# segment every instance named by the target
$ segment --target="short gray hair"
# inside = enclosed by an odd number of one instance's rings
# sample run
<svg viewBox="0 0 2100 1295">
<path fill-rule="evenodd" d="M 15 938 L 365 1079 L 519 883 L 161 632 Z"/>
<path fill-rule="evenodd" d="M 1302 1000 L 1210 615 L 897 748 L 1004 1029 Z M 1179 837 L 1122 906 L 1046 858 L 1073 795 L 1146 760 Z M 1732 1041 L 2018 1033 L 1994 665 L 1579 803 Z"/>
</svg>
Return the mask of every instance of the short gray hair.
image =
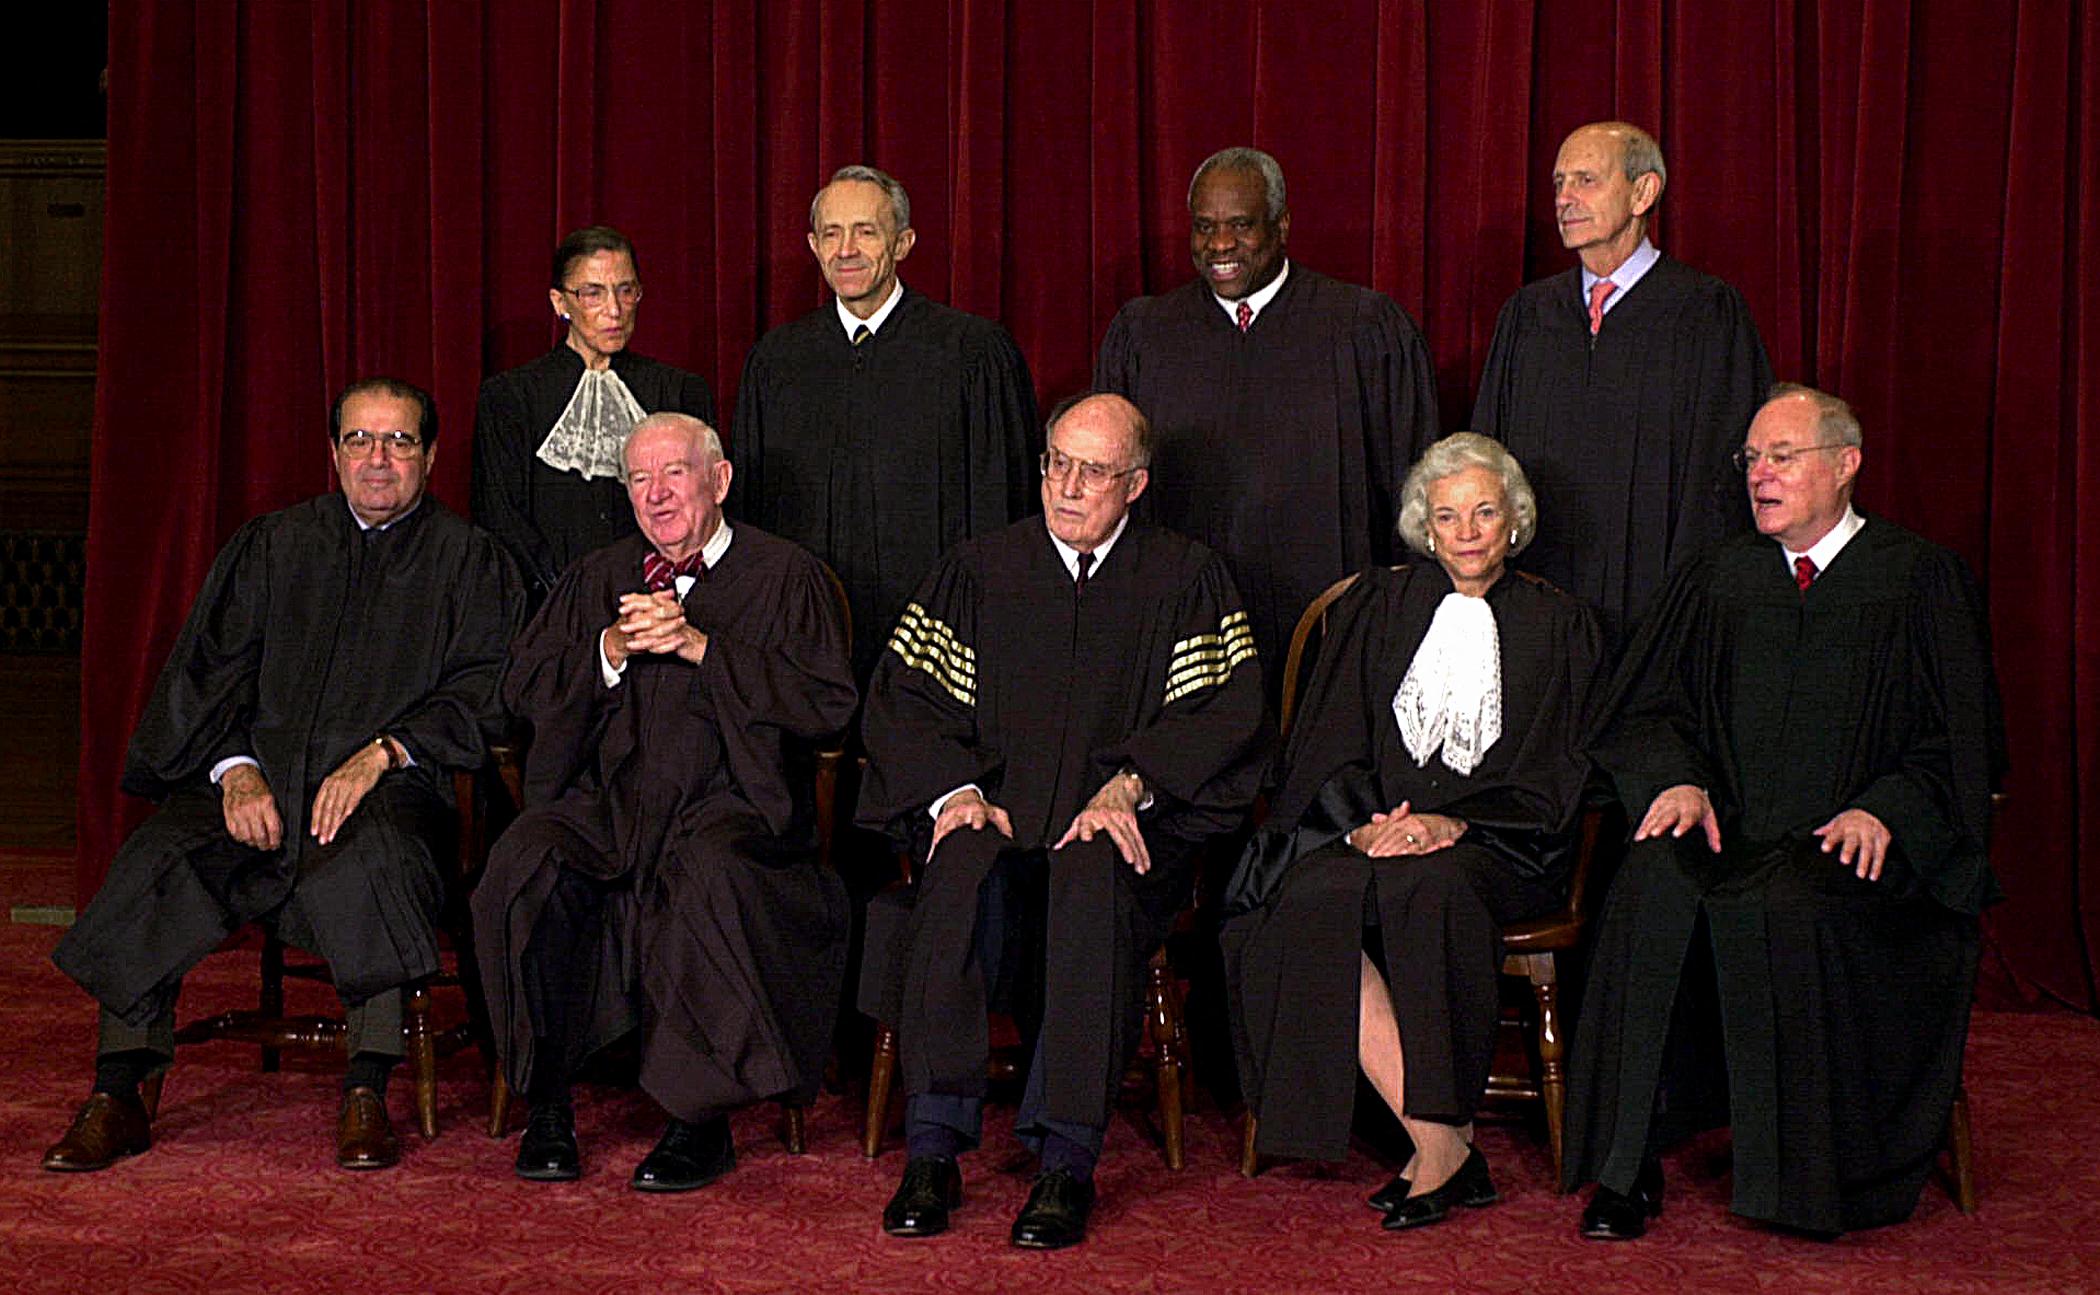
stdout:
<svg viewBox="0 0 2100 1295">
<path fill-rule="evenodd" d="M 1637 181 L 1642 175 L 1654 173 L 1660 184 L 1666 184 L 1667 174 L 1663 153 L 1659 144 L 1653 136 L 1641 127 L 1625 121 L 1603 121 L 1581 127 L 1576 131 L 1599 130 L 1620 140 L 1623 152 L 1623 170 L 1628 182 Z"/>
<path fill-rule="evenodd" d="M 1402 487 L 1400 515 L 1396 529 L 1399 538 L 1418 554 L 1431 555 L 1428 495 L 1430 485 L 1477 466 L 1498 474 L 1514 521 L 1509 553 L 1518 553 L 1537 535 L 1537 499 L 1518 460 L 1500 442 L 1475 432 L 1459 432 L 1435 442 L 1411 468 Z"/>
<path fill-rule="evenodd" d="M 1266 152 L 1250 147 L 1231 147 L 1216 152 L 1200 164 L 1191 178 L 1188 194 L 1188 205 L 1193 211 L 1197 187 L 1205 176 L 1216 170 L 1251 171 L 1261 175 L 1265 188 L 1267 219 L 1273 223 L 1287 210 L 1285 181 L 1280 165 Z"/>
<path fill-rule="evenodd" d="M 662 427 L 675 428 L 686 433 L 694 443 L 704 448 L 710 462 L 720 461 L 726 457 L 720 435 L 711 425 L 696 417 L 677 411 L 664 411 L 648 415 L 631 429 L 622 447 L 622 468 L 626 470 L 625 449 L 634 437 L 644 431 Z"/>
<path fill-rule="evenodd" d="M 1107 406 L 1117 408 L 1124 416 L 1132 437 L 1131 467 L 1149 469 L 1153 446 L 1153 431 L 1149 420 L 1133 401 L 1119 393 L 1099 390 L 1090 390 L 1064 398 L 1054 407 L 1045 422 L 1045 446 L 1059 424 L 1080 405 L 1098 401 Z"/>
<path fill-rule="evenodd" d="M 1765 404 L 1796 396 L 1808 398 L 1818 413 L 1817 433 L 1820 443 L 1843 445 L 1857 448 L 1863 445 L 1862 427 L 1855 412 L 1848 402 L 1839 397 L 1808 385 L 1790 382 L 1779 382 L 1770 387 Z"/>
<path fill-rule="evenodd" d="M 840 167 L 812 198 L 809 216 L 811 233 L 817 232 L 818 211 L 823 193 L 831 186 L 844 181 L 859 181 L 873 184 L 882 190 L 889 204 L 899 232 L 911 226 L 911 209 L 909 197 L 902 183 L 882 170 L 861 163 Z"/>
</svg>

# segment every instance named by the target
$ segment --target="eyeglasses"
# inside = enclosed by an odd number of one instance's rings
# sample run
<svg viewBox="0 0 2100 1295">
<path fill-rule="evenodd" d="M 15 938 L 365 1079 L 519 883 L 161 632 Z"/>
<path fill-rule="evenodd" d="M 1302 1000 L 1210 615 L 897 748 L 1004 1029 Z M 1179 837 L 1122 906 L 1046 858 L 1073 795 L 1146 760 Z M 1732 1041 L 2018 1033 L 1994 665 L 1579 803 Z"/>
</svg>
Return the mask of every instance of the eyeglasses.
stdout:
<svg viewBox="0 0 2100 1295">
<path fill-rule="evenodd" d="M 640 284 L 629 282 L 611 286 L 595 283 L 587 283 L 577 288 L 562 287 L 560 291 L 575 298 L 583 307 L 593 310 L 601 309 L 612 299 L 616 298 L 622 306 L 633 306 L 643 297 L 643 289 Z"/>
<path fill-rule="evenodd" d="M 1039 467 L 1045 477 L 1052 480 L 1065 480 L 1076 470 L 1082 491 L 1089 493 L 1098 493 L 1107 489 L 1118 479 L 1138 470 L 1135 466 L 1117 471 L 1105 465 L 1072 458 L 1052 448 L 1039 456 Z"/>
<path fill-rule="evenodd" d="M 1843 442 L 1800 447 L 1781 447 L 1766 453 L 1746 446 L 1732 453 L 1731 460 L 1738 470 L 1748 473 L 1761 464 L 1768 464 L 1776 470 L 1783 471 L 1803 456 L 1814 451 L 1846 448 Z"/>
<path fill-rule="evenodd" d="M 375 433 L 362 429 L 354 429 L 341 435 L 337 442 L 339 448 L 352 457 L 363 457 L 369 454 L 375 445 L 383 445 L 389 456 L 400 459 L 412 458 L 422 448 L 423 442 L 418 434 L 404 431 L 392 431 Z"/>
</svg>

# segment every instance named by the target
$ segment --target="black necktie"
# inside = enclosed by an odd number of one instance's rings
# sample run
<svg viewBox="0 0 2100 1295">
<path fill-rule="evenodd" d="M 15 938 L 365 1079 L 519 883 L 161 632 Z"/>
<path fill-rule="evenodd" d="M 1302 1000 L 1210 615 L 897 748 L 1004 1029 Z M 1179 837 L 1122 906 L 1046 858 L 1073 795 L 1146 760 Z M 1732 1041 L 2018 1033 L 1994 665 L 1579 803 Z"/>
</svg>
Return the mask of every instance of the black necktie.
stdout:
<svg viewBox="0 0 2100 1295">
<path fill-rule="evenodd" d="M 870 338 L 872 330 L 863 322 L 855 329 L 850 339 L 853 346 L 858 347 Z"/>
<path fill-rule="evenodd" d="M 1090 571 L 1095 561 L 1095 555 L 1091 552 L 1083 552 L 1077 555 L 1077 572 L 1075 582 L 1075 593 L 1081 593 L 1086 586 Z"/>
</svg>

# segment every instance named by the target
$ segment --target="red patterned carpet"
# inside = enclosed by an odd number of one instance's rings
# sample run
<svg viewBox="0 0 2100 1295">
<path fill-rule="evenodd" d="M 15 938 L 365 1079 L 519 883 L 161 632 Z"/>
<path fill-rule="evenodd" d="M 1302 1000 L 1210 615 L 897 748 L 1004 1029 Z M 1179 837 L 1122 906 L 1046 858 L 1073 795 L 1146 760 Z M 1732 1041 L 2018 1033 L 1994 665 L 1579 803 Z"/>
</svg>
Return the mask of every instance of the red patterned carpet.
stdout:
<svg viewBox="0 0 2100 1295">
<path fill-rule="evenodd" d="M 895 1149 L 871 1165 L 855 1149 L 855 1103 L 828 1097 L 810 1118 L 810 1155 L 788 1156 L 771 1133 L 771 1110 L 750 1111 L 735 1122 L 741 1167 L 722 1183 L 686 1197 L 645 1198 L 624 1180 L 657 1131 L 645 1101 L 630 1093 L 587 1094 L 578 1111 L 588 1175 L 577 1185 L 525 1185 L 508 1173 L 515 1141 L 491 1142 L 477 1127 L 485 1095 L 471 1053 L 447 1063 L 441 1138 L 426 1144 L 407 1130 L 407 1084 L 392 1093 L 408 1156 L 396 1171 L 353 1177 L 330 1166 L 335 1075 L 319 1068 L 260 1075 L 253 1050 L 220 1044 L 188 1051 L 170 1081 L 154 1151 L 96 1176 L 44 1174 L 36 1162 L 83 1093 L 94 1039 L 89 1004 L 47 962 L 54 929 L 5 925 L 0 934 L 0 1284 L 15 1291 L 554 1291 L 713 1290 L 962 1291 L 1047 1289 L 1280 1292 L 1361 1290 L 1514 1291 L 2089 1291 L 2100 1289 L 2100 1163 L 2090 1151 L 2100 1107 L 2100 1023 L 2064 1015 L 1979 1014 L 1967 1070 L 1981 1149 L 1982 1213 L 1965 1219 L 1935 1186 L 1907 1225 L 1825 1244 L 1779 1235 L 1729 1216 L 1723 1143 L 1698 1146 L 1672 1159 L 1667 1211 L 1648 1240 L 1614 1247 L 1575 1238 L 1576 1202 L 1552 1194 L 1543 1146 L 1522 1126 L 1486 1126 L 1480 1136 L 1507 1201 L 1425 1232 L 1389 1237 L 1358 1200 L 1390 1172 L 1361 1153 L 1333 1172 L 1285 1165 L 1250 1183 L 1234 1172 L 1235 1132 L 1208 1107 L 1191 1119 L 1188 1170 L 1171 1175 L 1131 1122 L 1112 1130 L 1094 1239 L 1075 1251 L 1045 1255 L 1013 1252 L 1004 1235 L 1028 1181 L 1003 1140 L 966 1161 L 970 1198 L 948 1237 L 910 1244 L 882 1237 L 876 1219 L 903 1160 Z M 253 982 L 253 955 L 223 954 L 194 977 L 184 1014 L 244 1002 Z"/>
</svg>

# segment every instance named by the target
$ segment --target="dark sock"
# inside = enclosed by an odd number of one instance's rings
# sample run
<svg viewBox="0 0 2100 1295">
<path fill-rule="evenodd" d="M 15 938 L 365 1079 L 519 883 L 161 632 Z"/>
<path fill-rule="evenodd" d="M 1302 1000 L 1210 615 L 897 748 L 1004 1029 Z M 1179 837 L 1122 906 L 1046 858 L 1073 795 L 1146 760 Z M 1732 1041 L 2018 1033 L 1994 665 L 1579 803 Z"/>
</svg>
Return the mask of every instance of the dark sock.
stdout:
<svg viewBox="0 0 2100 1295">
<path fill-rule="evenodd" d="M 145 1048 L 100 1055 L 97 1059 L 92 1091 L 138 1101 L 140 1085 L 155 1068 L 165 1063 L 166 1057 Z"/>
<path fill-rule="evenodd" d="M 530 1089 L 525 1095 L 528 1108 L 535 1109 L 550 1106 L 572 1106 L 573 1102 L 570 1084 L 564 1079 L 541 1079 L 536 1077 Z"/>
<path fill-rule="evenodd" d="M 1042 1172 L 1064 1170 L 1081 1182 L 1091 1182 L 1097 1158 L 1096 1154 L 1086 1146 L 1052 1132 L 1044 1137 L 1041 1159 Z"/>
<path fill-rule="evenodd" d="M 928 1123 L 911 1126 L 907 1132 L 907 1152 L 910 1159 L 931 1158 L 956 1159 L 965 1148 L 965 1140 L 959 1132 L 944 1125 Z"/>
<path fill-rule="evenodd" d="M 352 1056 L 344 1076 L 343 1087 L 345 1092 L 361 1087 L 370 1087 L 384 1098 L 390 1074 L 400 1058 L 389 1054 L 367 1051 L 361 1051 Z"/>
</svg>

